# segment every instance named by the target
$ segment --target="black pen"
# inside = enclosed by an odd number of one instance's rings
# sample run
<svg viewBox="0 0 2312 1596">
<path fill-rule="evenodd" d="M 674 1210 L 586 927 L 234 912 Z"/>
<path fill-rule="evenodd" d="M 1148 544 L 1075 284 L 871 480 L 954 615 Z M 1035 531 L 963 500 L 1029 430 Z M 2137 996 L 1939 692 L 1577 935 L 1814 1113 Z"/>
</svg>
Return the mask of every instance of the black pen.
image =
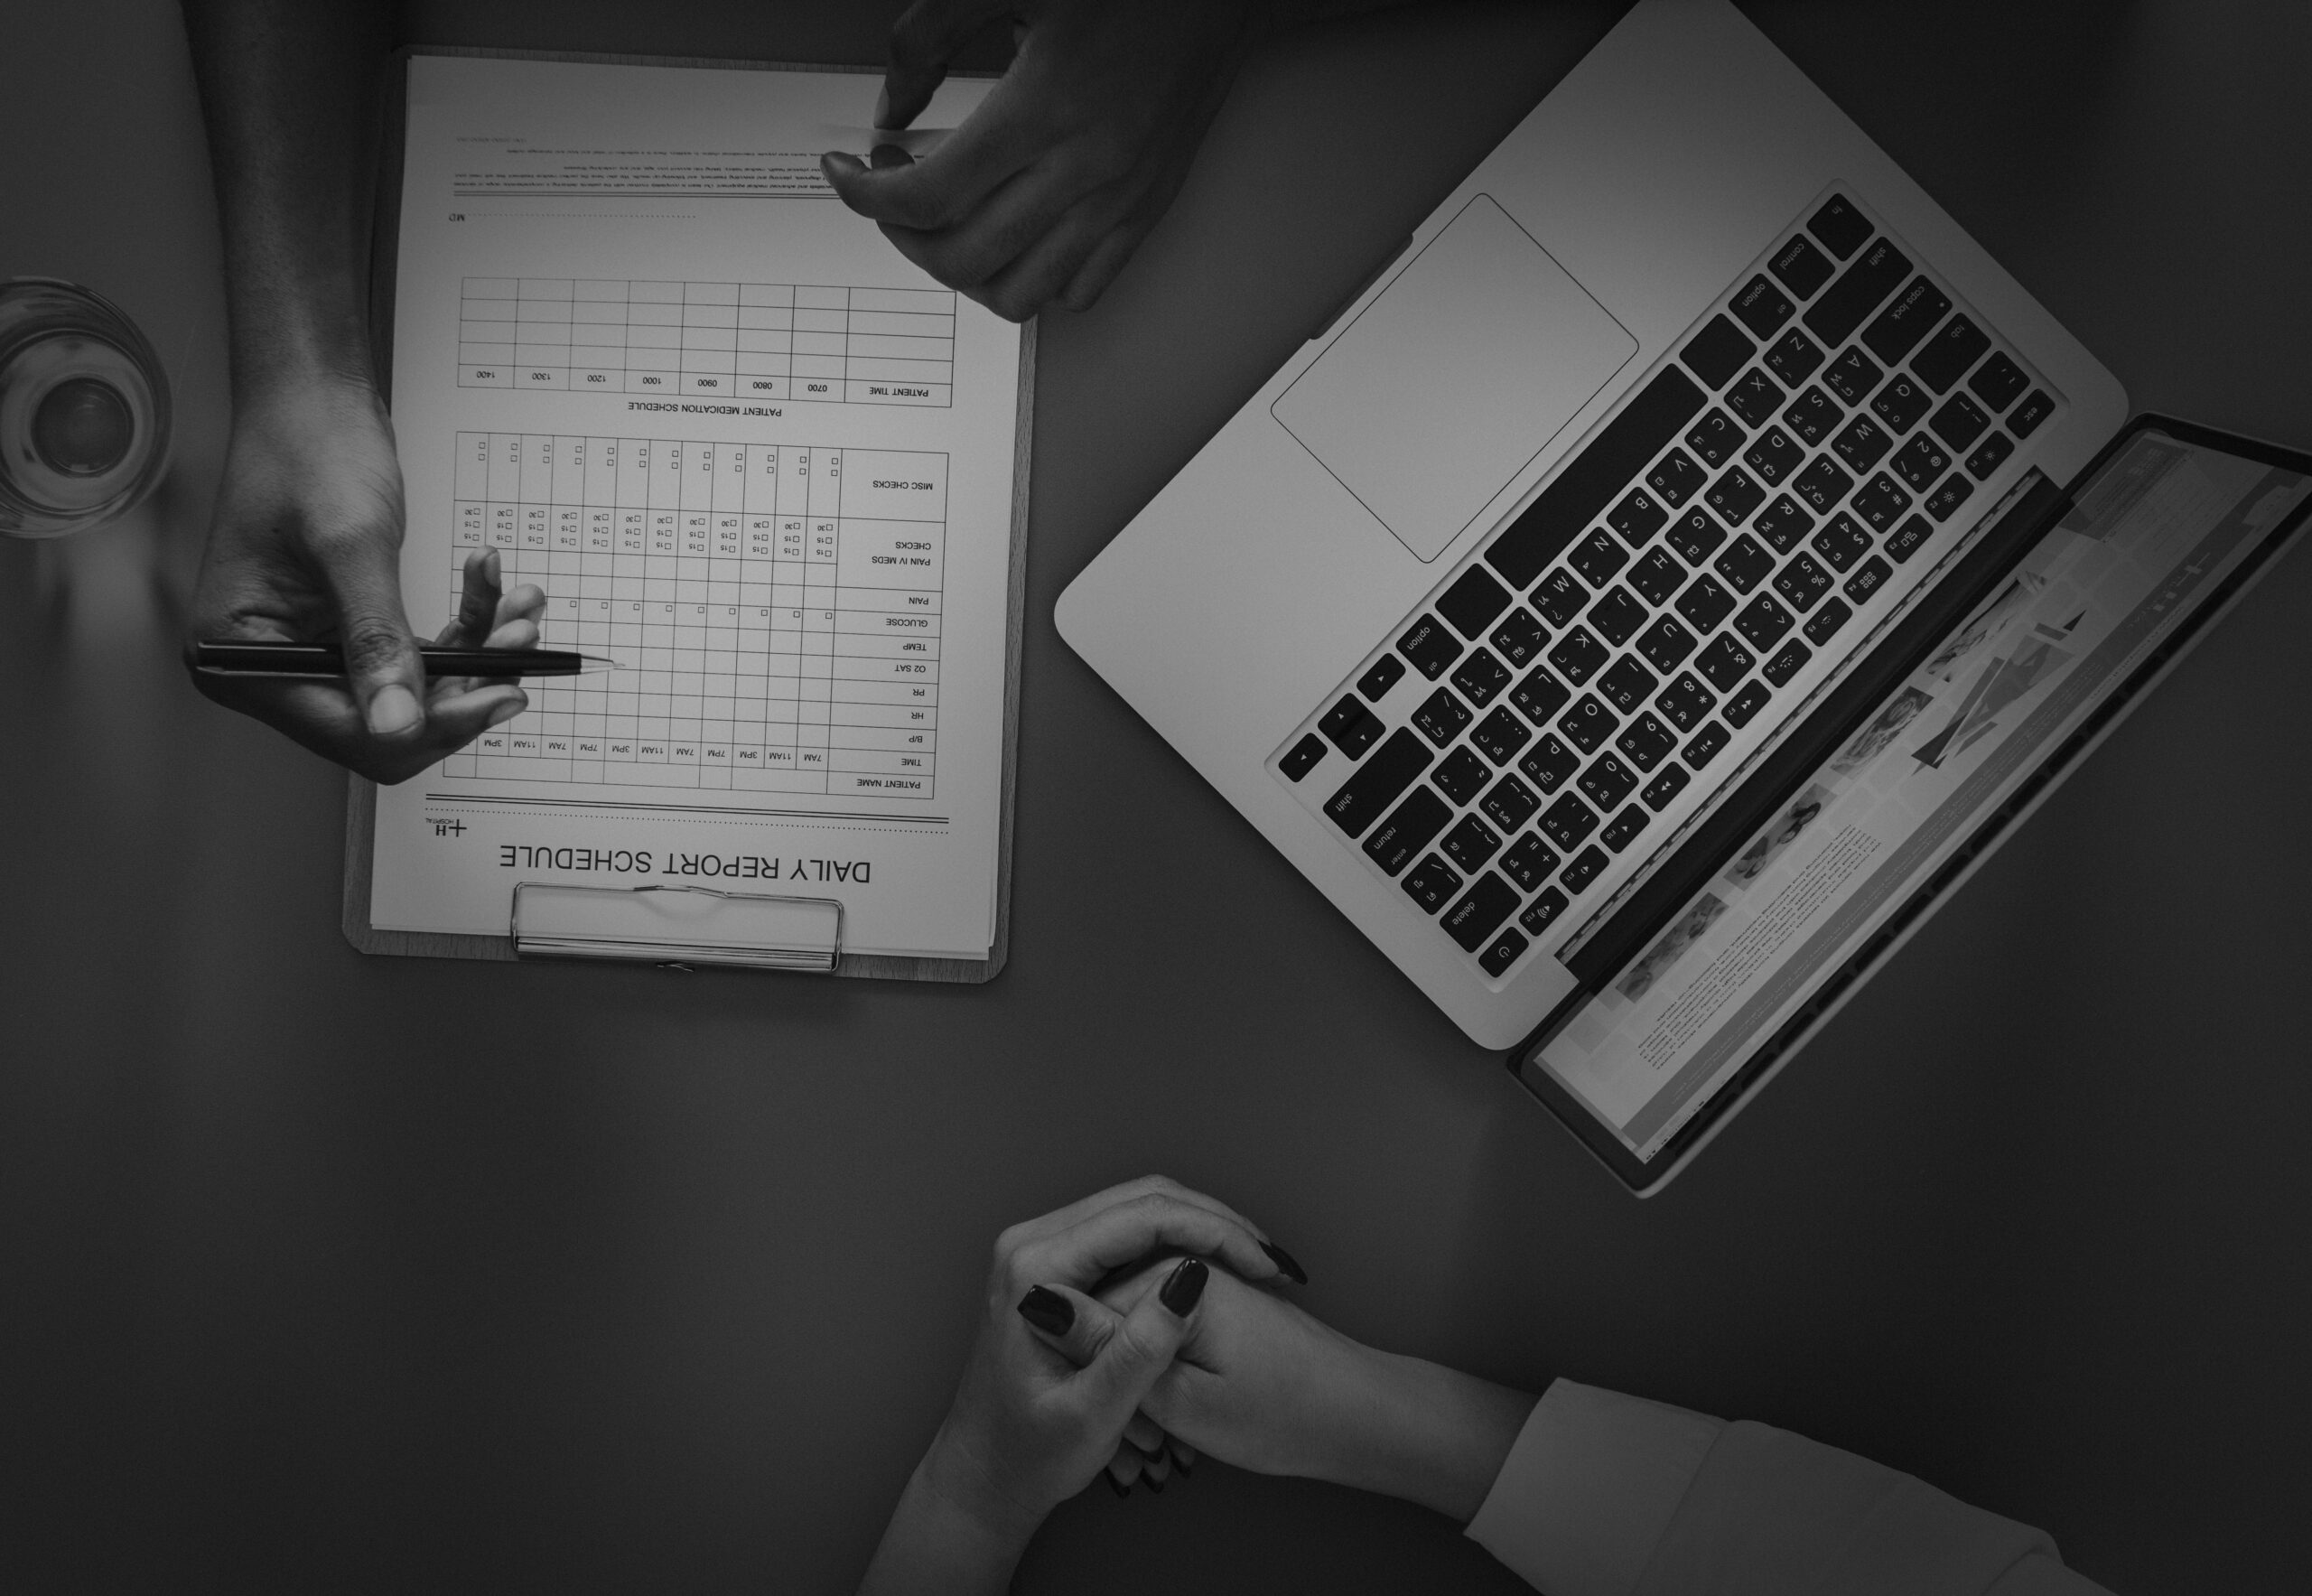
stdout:
<svg viewBox="0 0 2312 1596">
<path fill-rule="evenodd" d="M 342 678 L 348 675 L 340 649 L 337 645 L 216 639 L 197 641 L 191 648 L 191 667 L 201 673 L 222 676 L 317 678 Z M 421 644 L 418 650 L 425 676 L 496 677 L 582 675 L 623 668 L 616 660 L 566 650 L 462 648 Z"/>
</svg>

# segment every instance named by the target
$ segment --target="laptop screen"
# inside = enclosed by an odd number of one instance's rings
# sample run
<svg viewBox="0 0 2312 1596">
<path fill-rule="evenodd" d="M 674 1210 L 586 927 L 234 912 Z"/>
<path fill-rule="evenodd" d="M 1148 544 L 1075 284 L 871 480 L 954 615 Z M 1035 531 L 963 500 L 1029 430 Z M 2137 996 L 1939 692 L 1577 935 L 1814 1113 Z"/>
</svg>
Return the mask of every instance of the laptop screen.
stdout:
<svg viewBox="0 0 2312 1596">
<path fill-rule="evenodd" d="M 1641 1164 L 1692 1143 L 1696 1117 L 1736 1083 L 1749 1084 L 1965 864 L 2009 811 L 2032 800 L 2170 652 L 2202 610 L 2232 592 L 2312 494 L 2312 476 L 2149 425 L 2127 436 L 2074 492 L 2071 509 L 1930 654 L 1582 1008 L 1521 1061 L 1520 1071 L 1553 1081 Z"/>
</svg>

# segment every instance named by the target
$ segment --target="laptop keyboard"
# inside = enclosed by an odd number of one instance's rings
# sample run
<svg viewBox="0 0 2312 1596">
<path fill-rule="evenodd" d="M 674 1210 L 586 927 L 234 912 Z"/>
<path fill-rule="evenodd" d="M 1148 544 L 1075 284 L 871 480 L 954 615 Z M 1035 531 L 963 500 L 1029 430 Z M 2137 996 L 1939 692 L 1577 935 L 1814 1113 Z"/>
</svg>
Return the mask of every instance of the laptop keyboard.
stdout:
<svg viewBox="0 0 2312 1596">
<path fill-rule="evenodd" d="M 1545 933 L 1590 916 L 1947 551 L 1968 520 L 1961 517 L 2061 406 L 2000 338 L 1845 192 L 1835 191 L 1792 226 L 1521 511 L 1506 523 L 1276 752 L 1273 770 L 1492 978 L 1505 981 Z"/>
</svg>

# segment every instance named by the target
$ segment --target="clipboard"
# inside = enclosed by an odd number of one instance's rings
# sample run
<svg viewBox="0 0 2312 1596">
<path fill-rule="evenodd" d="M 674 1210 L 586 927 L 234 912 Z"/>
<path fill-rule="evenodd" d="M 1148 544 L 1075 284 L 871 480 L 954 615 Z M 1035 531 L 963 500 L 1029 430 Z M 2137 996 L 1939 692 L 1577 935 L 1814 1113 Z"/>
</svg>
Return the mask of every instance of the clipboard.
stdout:
<svg viewBox="0 0 2312 1596">
<path fill-rule="evenodd" d="M 595 887 L 525 881 L 514 883 L 506 936 L 376 929 L 371 921 L 378 786 L 363 777 L 350 776 L 341 928 L 349 943 L 366 955 L 497 960 L 576 959 L 648 964 L 681 971 L 712 968 L 783 971 L 848 977 L 976 984 L 993 979 L 1007 962 L 1037 327 L 1032 320 L 1021 328 L 1004 624 L 1001 772 L 992 936 L 985 959 L 860 955 L 844 948 L 842 904 L 835 900 L 659 883 L 638 887 Z M 692 69 L 881 75 L 876 66 L 413 45 L 394 53 L 383 86 L 381 156 L 371 248 L 369 316 L 378 379 L 390 404 L 409 60 L 434 56 Z M 957 71 L 957 79 L 993 79 L 999 74 Z"/>
</svg>

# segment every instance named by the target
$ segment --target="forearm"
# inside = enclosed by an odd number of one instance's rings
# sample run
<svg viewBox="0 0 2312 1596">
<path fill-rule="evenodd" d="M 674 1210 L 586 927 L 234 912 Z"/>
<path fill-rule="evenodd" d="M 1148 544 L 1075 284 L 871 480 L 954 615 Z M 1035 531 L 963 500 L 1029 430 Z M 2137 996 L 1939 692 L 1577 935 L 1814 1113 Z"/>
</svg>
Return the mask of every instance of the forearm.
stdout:
<svg viewBox="0 0 2312 1596">
<path fill-rule="evenodd" d="M 911 1475 L 861 1586 L 861 1596 L 998 1596 L 1008 1589 L 1013 1571 L 1040 1520 L 1004 1500 L 951 1444 L 945 1429 Z"/>
<path fill-rule="evenodd" d="M 380 73 L 391 45 L 391 9 L 376 0 L 182 0 L 209 136 L 224 238 L 235 387 L 243 398 L 317 377 L 369 383 L 373 371 L 368 329 L 368 252 L 378 126 Z"/>
<path fill-rule="evenodd" d="M 1417 1358 L 1360 1348 L 1364 1413 L 1358 1433 L 1346 1449 L 1338 1482 L 1422 1503 L 1461 1524 L 1476 1517 L 1537 1400 L 1537 1396 Z"/>
</svg>

